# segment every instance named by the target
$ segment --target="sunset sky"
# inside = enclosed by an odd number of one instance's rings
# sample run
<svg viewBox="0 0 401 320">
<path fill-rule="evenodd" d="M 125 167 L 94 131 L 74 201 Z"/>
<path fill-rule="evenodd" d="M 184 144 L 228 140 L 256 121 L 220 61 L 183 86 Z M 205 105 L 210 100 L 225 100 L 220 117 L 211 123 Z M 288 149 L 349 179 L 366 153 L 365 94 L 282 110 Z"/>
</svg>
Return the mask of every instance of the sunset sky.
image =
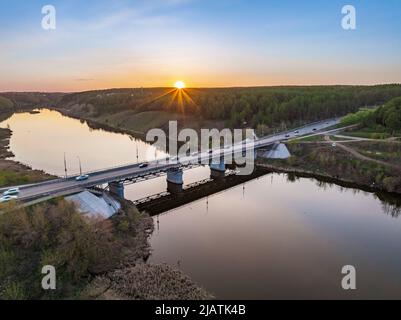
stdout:
<svg viewBox="0 0 401 320">
<path fill-rule="evenodd" d="M 126 87 L 171 86 L 178 80 L 183 80 L 189 87 L 204 87 L 305 84 L 368 84 L 401 82 L 401 0 L 330 1 L 324 0 L 291 1 L 287 0 L 124 0 L 50 1 L 0 0 L 0 91 L 77 91 L 102 88 Z M 357 11 L 357 31 L 346 31 L 341 28 L 341 7 L 346 4 L 353 4 Z M 57 30 L 46 31 L 41 28 L 42 5 L 53 4 L 57 11 Z"/>
</svg>

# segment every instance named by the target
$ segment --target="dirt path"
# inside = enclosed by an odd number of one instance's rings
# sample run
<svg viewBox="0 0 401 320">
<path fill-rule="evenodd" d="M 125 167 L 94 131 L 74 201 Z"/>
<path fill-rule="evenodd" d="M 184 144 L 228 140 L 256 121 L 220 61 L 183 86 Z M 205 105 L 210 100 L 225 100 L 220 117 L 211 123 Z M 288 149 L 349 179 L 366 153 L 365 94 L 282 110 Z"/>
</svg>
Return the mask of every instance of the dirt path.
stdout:
<svg viewBox="0 0 401 320">
<path fill-rule="evenodd" d="M 395 169 L 401 172 L 401 167 L 387 162 L 371 158 L 364 155 L 363 155 L 355 150 L 336 141 L 331 140 L 330 136 L 325 135 L 327 136 L 324 137 L 326 141 L 333 143 L 336 143 L 336 146 L 351 154 L 355 157 L 361 160 L 374 162 L 379 164 L 385 166 Z"/>
</svg>

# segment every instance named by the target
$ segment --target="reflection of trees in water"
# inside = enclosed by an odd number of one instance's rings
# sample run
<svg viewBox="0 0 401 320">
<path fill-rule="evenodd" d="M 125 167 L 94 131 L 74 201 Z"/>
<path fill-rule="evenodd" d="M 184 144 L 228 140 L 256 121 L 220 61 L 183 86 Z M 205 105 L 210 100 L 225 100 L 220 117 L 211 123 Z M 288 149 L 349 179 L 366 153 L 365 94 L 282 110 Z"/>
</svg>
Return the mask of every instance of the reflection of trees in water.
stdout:
<svg viewBox="0 0 401 320">
<path fill-rule="evenodd" d="M 380 192 L 382 193 L 378 193 L 374 196 L 381 201 L 382 206 L 383 210 L 386 214 L 390 215 L 395 218 L 398 218 L 401 214 L 401 196 L 396 195 L 387 193 Z"/>
<path fill-rule="evenodd" d="M 395 218 L 401 217 L 401 196 L 394 194 L 383 192 L 378 192 L 376 193 L 370 192 L 351 186 L 348 187 L 342 186 L 333 181 L 322 180 L 316 177 L 307 177 L 305 178 L 315 182 L 315 185 L 324 190 L 335 189 L 341 193 L 350 192 L 354 195 L 361 194 L 367 196 L 372 195 L 381 202 L 382 206 L 382 210 L 387 214 Z M 286 176 L 287 178 L 287 182 L 293 183 L 298 181 L 303 177 L 295 173 L 287 173 Z"/>
<path fill-rule="evenodd" d="M 300 176 L 299 178 L 296 174 L 292 173 L 288 173 L 286 174 L 287 180 L 287 182 L 291 182 L 292 183 L 296 182 L 300 180 Z"/>
<path fill-rule="evenodd" d="M 385 213 L 392 216 L 392 217 L 397 218 L 400 216 L 401 212 L 401 207 L 399 206 L 394 205 L 387 202 L 382 202 L 382 208 Z"/>
</svg>

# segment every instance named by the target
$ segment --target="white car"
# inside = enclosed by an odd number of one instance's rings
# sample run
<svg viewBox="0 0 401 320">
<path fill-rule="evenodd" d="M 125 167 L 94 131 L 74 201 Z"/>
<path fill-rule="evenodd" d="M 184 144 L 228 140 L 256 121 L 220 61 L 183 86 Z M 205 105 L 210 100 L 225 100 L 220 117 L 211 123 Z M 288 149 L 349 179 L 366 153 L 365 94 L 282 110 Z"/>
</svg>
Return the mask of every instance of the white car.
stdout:
<svg viewBox="0 0 401 320">
<path fill-rule="evenodd" d="M 17 200 L 18 198 L 18 196 L 7 195 L 5 196 L 0 197 L 0 203 L 3 203 L 8 202 L 13 200 Z"/>
<path fill-rule="evenodd" d="M 3 196 L 5 196 L 18 195 L 20 192 L 19 188 L 11 188 L 9 189 L 3 193 Z"/>
<path fill-rule="evenodd" d="M 89 177 L 89 175 L 81 175 L 77 177 L 74 179 L 77 181 L 84 181 L 88 179 Z"/>
</svg>

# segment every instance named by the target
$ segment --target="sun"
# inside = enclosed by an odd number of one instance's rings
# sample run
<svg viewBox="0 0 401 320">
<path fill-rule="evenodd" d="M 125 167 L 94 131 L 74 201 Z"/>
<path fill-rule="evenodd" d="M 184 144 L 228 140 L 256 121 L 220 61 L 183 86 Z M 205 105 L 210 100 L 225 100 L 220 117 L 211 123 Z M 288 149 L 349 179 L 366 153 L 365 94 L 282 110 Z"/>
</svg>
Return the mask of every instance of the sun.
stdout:
<svg viewBox="0 0 401 320">
<path fill-rule="evenodd" d="M 178 89 L 184 89 L 186 86 L 184 82 L 182 81 L 177 81 L 176 83 L 175 81 L 174 87 Z"/>
</svg>

